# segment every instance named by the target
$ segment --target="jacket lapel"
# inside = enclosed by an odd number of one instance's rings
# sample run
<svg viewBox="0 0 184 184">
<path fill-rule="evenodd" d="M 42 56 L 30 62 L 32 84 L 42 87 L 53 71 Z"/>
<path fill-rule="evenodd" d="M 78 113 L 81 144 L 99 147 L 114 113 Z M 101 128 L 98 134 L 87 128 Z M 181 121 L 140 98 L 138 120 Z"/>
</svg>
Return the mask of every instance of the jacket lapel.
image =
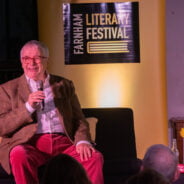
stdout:
<svg viewBox="0 0 184 184">
<path fill-rule="evenodd" d="M 66 99 L 66 90 L 64 85 L 63 84 L 63 79 L 61 77 L 53 76 L 55 75 L 50 75 L 50 82 L 53 93 L 54 98 L 54 102 L 56 106 L 56 107 L 62 115 L 63 113 L 63 108 L 65 107 Z"/>
</svg>

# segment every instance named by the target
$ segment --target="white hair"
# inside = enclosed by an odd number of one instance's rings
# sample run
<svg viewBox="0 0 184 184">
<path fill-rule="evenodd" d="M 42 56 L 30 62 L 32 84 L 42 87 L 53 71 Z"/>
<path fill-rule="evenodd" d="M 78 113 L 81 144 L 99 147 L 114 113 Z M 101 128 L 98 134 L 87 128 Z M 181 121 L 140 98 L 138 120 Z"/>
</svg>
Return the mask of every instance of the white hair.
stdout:
<svg viewBox="0 0 184 184">
<path fill-rule="evenodd" d="M 47 46 L 43 43 L 39 41 L 35 40 L 30 40 L 32 41 L 29 41 L 26 43 L 24 45 L 21 49 L 20 54 L 21 57 L 22 55 L 22 54 L 25 48 L 29 46 L 34 46 L 38 47 L 39 50 L 41 50 L 45 57 L 49 57 L 49 50 Z"/>
</svg>

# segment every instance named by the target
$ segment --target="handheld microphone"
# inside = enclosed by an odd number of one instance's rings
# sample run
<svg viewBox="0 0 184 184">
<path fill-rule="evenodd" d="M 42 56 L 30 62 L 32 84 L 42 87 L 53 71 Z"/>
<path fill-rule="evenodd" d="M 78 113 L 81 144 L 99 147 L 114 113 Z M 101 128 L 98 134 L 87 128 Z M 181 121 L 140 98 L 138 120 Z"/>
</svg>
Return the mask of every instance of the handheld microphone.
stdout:
<svg viewBox="0 0 184 184">
<path fill-rule="evenodd" d="M 39 80 L 41 81 L 37 81 L 37 87 L 39 91 L 43 91 L 43 81 Z M 44 102 L 44 98 L 41 103 L 41 110 L 44 110 L 44 106 L 45 106 Z"/>
</svg>

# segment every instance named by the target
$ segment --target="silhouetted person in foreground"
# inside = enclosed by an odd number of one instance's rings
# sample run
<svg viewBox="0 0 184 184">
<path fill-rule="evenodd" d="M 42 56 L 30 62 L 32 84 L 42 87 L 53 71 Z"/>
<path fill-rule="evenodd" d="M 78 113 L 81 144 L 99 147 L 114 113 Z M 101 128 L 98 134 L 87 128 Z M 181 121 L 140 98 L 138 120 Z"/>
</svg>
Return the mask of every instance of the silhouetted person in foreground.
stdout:
<svg viewBox="0 0 184 184">
<path fill-rule="evenodd" d="M 86 172 L 79 162 L 76 161 L 76 160 L 69 156 L 65 154 L 61 154 L 52 158 L 46 165 L 45 171 L 43 174 L 42 181 L 41 179 L 41 184 L 91 184 L 91 183 L 88 178 Z"/>
<path fill-rule="evenodd" d="M 129 178 L 124 184 L 170 184 L 170 182 L 162 175 L 156 171 L 152 169 L 146 169 L 141 172 Z"/>
<path fill-rule="evenodd" d="M 180 174 L 177 166 L 178 164 L 178 159 L 176 155 L 172 151 L 170 148 L 164 145 L 160 144 L 155 144 L 148 148 L 143 159 L 142 164 L 142 170 L 147 169 L 152 169 L 163 175 L 166 179 L 171 182 L 171 183 L 175 181 L 179 178 L 179 174 Z"/>
</svg>

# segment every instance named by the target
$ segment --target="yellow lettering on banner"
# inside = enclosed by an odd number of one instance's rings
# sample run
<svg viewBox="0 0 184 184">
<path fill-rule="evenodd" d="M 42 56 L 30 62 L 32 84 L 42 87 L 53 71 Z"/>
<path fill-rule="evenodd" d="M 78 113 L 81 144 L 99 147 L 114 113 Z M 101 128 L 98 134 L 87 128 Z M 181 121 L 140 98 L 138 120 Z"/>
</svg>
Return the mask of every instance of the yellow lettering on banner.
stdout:
<svg viewBox="0 0 184 184">
<path fill-rule="evenodd" d="M 112 18 L 111 24 L 119 24 L 117 17 L 117 16 L 118 15 L 114 14 L 113 13 Z"/>
<path fill-rule="evenodd" d="M 74 46 L 74 54 L 83 54 L 82 49 L 83 51 L 83 46 L 81 45 L 78 45 Z"/>
<path fill-rule="evenodd" d="M 95 40 L 100 39 L 126 39 L 124 38 L 128 39 L 129 37 L 127 33 L 126 27 L 101 27 L 99 28 L 95 27 L 93 28 L 86 28 L 86 38 L 87 40 L 91 39 Z"/>
<path fill-rule="evenodd" d="M 122 29 L 124 37 L 124 38 L 128 39 L 129 37 L 127 34 L 126 27 L 123 27 Z"/>
<path fill-rule="evenodd" d="M 98 31 L 98 39 L 101 39 L 99 40 L 103 39 L 103 28 L 98 28 L 97 33 Z"/>
<path fill-rule="evenodd" d="M 92 39 L 98 39 L 97 34 L 97 28 L 93 28 L 94 31 L 92 31 Z"/>
<path fill-rule="evenodd" d="M 83 39 L 74 39 L 73 43 L 76 44 L 82 44 L 83 43 Z M 81 46 L 81 48 L 82 48 L 82 47 Z"/>
<path fill-rule="evenodd" d="M 86 39 L 88 40 L 90 38 L 91 34 L 91 29 L 93 28 L 86 28 Z"/>
<path fill-rule="evenodd" d="M 129 18 L 130 14 L 127 12 L 123 12 L 118 14 L 114 13 L 110 14 L 111 13 L 98 13 L 86 14 L 86 24 L 87 26 L 98 25 L 116 25 L 120 24 L 127 25 L 129 24 Z"/>
<path fill-rule="evenodd" d="M 130 14 L 129 13 L 125 13 L 124 16 L 124 18 L 119 20 L 123 22 L 120 23 L 128 25 L 129 24 L 129 20 Z"/>
<path fill-rule="evenodd" d="M 106 25 L 110 25 L 111 23 L 111 14 L 110 13 L 106 13 L 105 15 Z"/>
<path fill-rule="evenodd" d="M 106 23 L 105 18 L 105 14 L 100 14 L 99 16 L 100 22 L 99 20 L 100 24 L 101 25 L 105 25 Z"/>
<path fill-rule="evenodd" d="M 94 14 L 94 16 L 92 20 L 93 20 L 93 25 L 99 25 L 99 15 L 101 14 L 97 13 L 99 14 Z"/>
<path fill-rule="evenodd" d="M 82 14 L 73 14 L 73 20 L 77 22 L 81 22 L 82 18 Z M 80 26 L 81 26 L 81 25 L 80 24 Z"/>
<path fill-rule="evenodd" d="M 90 15 L 86 14 L 86 25 L 89 25 L 87 26 L 91 25 L 91 22 L 89 22 L 89 16 Z"/>
<path fill-rule="evenodd" d="M 82 16 L 84 15 L 80 14 L 73 14 L 73 45 L 74 43 L 73 49 L 73 53 L 76 54 L 83 54 L 84 47 L 83 40 L 83 18 Z"/>
</svg>

